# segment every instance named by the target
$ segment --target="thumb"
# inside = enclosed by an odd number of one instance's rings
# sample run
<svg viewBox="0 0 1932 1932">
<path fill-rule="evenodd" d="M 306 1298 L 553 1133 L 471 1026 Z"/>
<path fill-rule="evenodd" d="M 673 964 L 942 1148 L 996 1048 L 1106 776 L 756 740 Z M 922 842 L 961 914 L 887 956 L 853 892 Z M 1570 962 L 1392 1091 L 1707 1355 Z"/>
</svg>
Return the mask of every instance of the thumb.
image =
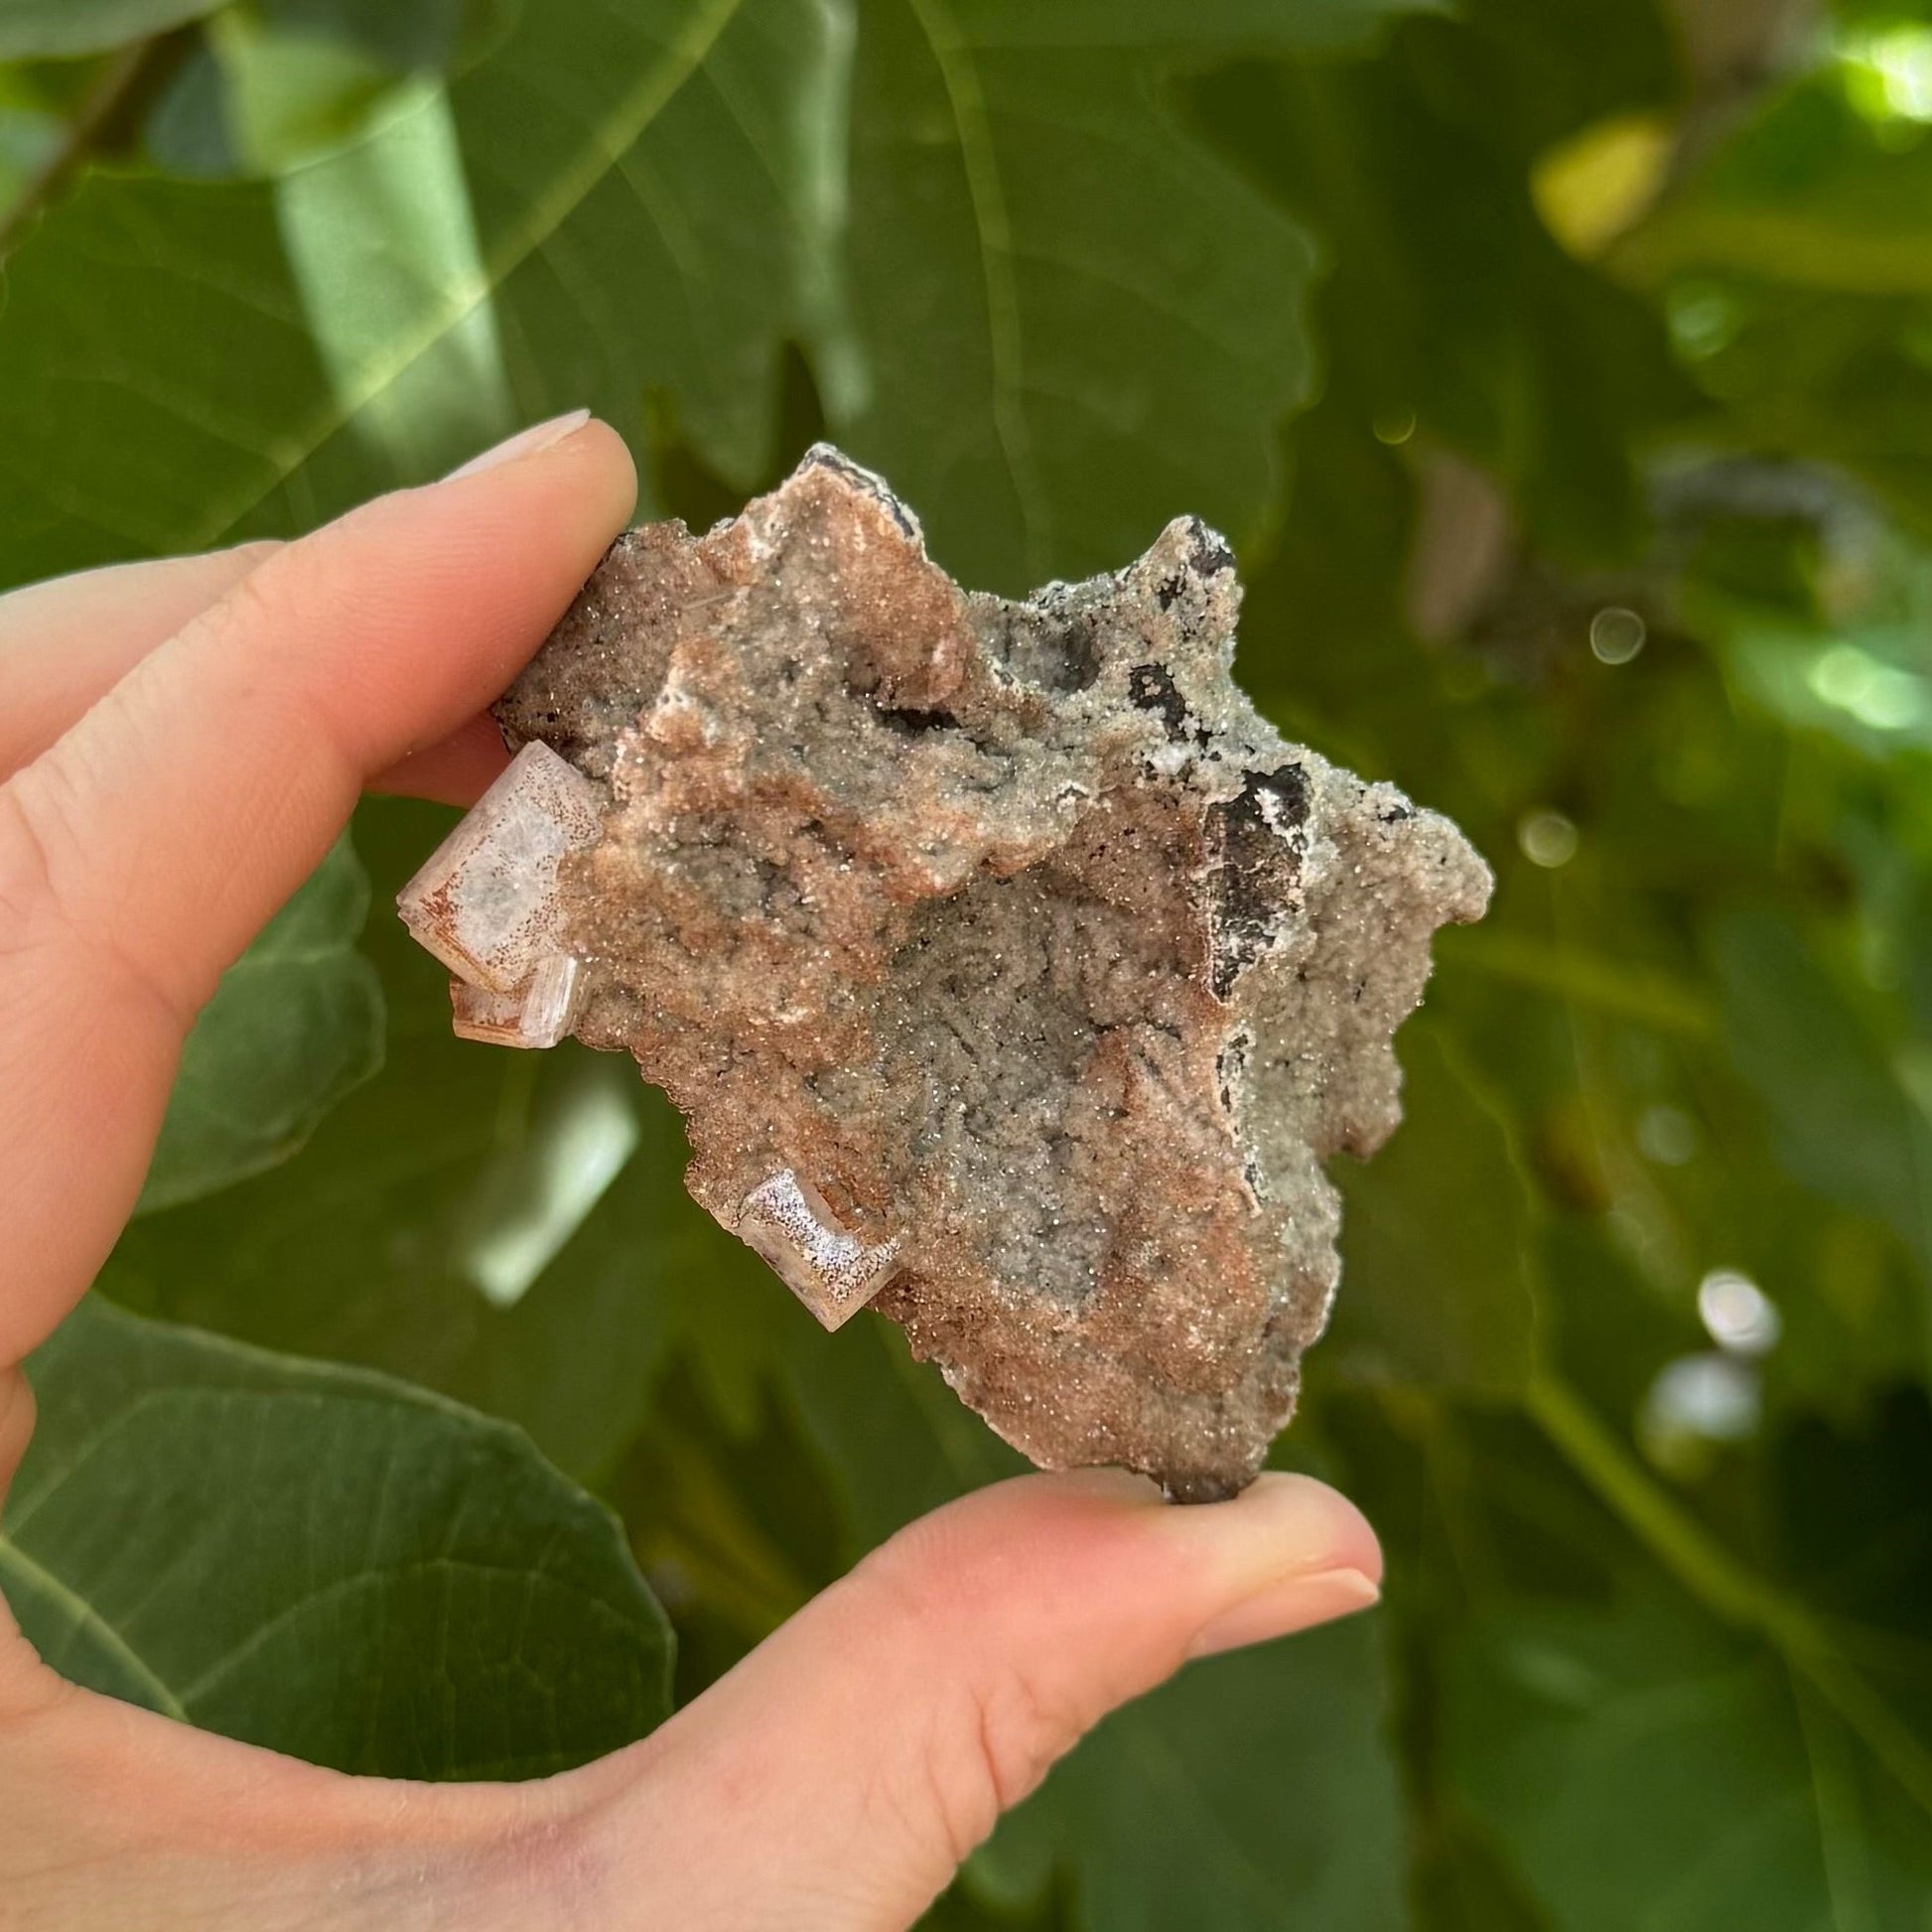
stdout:
<svg viewBox="0 0 1932 1932">
<path fill-rule="evenodd" d="M 1111 1471 L 1022 1478 L 979 1492 L 907 1528 L 801 1611 L 735 1670 L 640 1745 L 579 1773 L 591 1835 L 634 1923 L 704 1928 L 806 1924 L 832 1932 L 908 1926 L 992 1828 L 1102 1716 L 1167 1679 L 1190 1657 L 1307 1628 L 1365 1607 L 1376 1598 L 1382 1564 L 1373 1531 L 1345 1498 L 1310 1478 L 1267 1474 L 1233 1502 L 1179 1509 L 1162 1503 L 1150 1483 Z"/>
</svg>

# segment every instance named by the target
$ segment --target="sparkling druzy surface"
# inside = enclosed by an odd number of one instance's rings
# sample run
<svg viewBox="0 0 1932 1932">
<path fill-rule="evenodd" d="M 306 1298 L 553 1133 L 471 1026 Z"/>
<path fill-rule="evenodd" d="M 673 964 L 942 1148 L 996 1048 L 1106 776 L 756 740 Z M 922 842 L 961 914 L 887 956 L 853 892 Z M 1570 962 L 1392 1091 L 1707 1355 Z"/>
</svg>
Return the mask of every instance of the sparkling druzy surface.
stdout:
<svg viewBox="0 0 1932 1932">
<path fill-rule="evenodd" d="M 593 1045 L 629 1051 L 686 1115 L 694 1196 L 757 1249 L 829 1327 L 869 1302 L 1006 1437 L 1043 1466 L 1125 1462 L 1188 1499 L 1228 1494 L 1249 1479 L 1295 1404 L 1301 1353 L 1322 1330 L 1337 1282 L 1337 1201 L 1321 1164 L 1337 1150 L 1369 1155 L 1399 1119 L 1391 1034 L 1421 997 L 1434 929 L 1483 912 L 1490 875 L 1451 824 L 1280 739 L 1230 679 L 1239 590 L 1227 547 L 1198 521 L 1180 520 L 1122 572 L 1014 603 L 961 591 L 926 556 L 916 522 L 877 479 L 821 448 L 775 492 L 700 538 L 667 523 L 623 536 L 496 713 L 513 746 L 547 748 L 597 795 L 597 828 L 551 841 L 517 820 L 482 826 L 463 868 L 529 865 L 542 904 L 540 953 L 574 962 L 569 1029 Z M 475 985 L 519 1003 L 507 1031 L 532 1043 L 530 958 L 506 951 Z"/>
</svg>

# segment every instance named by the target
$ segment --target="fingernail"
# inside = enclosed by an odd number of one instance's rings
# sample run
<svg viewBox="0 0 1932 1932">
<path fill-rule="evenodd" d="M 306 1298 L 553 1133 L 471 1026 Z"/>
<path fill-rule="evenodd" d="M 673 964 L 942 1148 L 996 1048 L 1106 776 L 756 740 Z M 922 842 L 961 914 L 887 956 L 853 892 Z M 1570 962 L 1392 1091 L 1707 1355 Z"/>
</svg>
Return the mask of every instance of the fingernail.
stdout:
<svg viewBox="0 0 1932 1932">
<path fill-rule="evenodd" d="M 1308 1629 L 1362 1611 L 1380 1600 L 1380 1587 L 1362 1571 L 1351 1569 L 1337 1569 L 1281 1580 L 1209 1619 L 1196 1634 L 1187 1652 L 1190 1658 L 1204 1657 Z"/>
<path fill-rule="evenodd" d="M 469 477 L 541 452 L 562 442 L 584 427 L 591 420 L 592 410 L 580 408 L 525 429 L 474 457 L 451 473 L 446 482 Z"/>
</svg>

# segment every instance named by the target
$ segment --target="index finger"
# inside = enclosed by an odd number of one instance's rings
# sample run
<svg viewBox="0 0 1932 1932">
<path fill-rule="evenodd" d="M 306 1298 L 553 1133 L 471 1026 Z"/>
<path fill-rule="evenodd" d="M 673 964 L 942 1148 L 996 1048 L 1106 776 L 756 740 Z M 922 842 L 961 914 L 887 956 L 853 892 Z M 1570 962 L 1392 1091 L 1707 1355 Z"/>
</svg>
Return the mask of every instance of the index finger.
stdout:
<svg viewBox="0 0 1932 1932">
<path fill-rule="evenodd" d="M 0 779 L 47 750 L 131 667 L 222 596 L 279 546 L 264 542 L 204 554 L 109 566 L 17 589 L 0 598 Z"/>
<path fill-rule="evenodd" d="M 608 427 L 562 422 L 497 466 L 378 500 L 266 559 L 220 601 L 144 659 L 64 738 L 0 788 L 0 1224 L 6 1231 L 8 1291 L 0 1294 L 0 1364 L 16 1360 L 48 1333 L 97 1269 L 139 1190 L 185 1032 L 228 964 L 329 849 L 367 777 L 443 738 L 505 686 L 582 585 L 633 506 L 635 478 L 622 444 Z"/>
</svg>

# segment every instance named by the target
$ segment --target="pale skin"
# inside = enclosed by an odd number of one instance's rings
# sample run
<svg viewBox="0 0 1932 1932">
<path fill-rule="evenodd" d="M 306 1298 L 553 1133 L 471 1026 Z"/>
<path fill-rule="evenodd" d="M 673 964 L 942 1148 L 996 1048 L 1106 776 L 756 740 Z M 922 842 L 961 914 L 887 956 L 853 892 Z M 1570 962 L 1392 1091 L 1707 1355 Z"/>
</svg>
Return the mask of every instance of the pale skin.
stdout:
<svg viewBox="0 0 1932 1932">
<path fill-rule="evenodd" d="M 1368 1606 L 1382 1575 L 1374 1533 L 1344 1497 L 1305 1477 L 1267 1475 L 1232 1503 L 1174 1510 L 1136 1477 L 1092 1473 L 1016 1479 L 949 1506 L 892 1539 L 647 1739 L 580 1771 L 518 1786 L 435 1786 L 347 1777 L 205 1733 L 63 1683 L 0 1610 L 0 1918 L 11 1928 L 487 1928 L 884 1929 L 909 1925 L 996 1822 L 1102 1716 L 1207 1653 L 1287 1635 Z M 530 655 L 633 508 L 635 478 L 621 440 L 601 423 L 544 425 L 442 483 L 376 500 L 304 540 L 92 572 L 0 598 L 0 1493 L 27 1446 L 34 1405 L 20 1364 L 75 1304 L 115 1241 L 142 1184 L 185 1033 L 225 967 L 323 856 L 366 785 L 467 801 L 504 759 L 481 710 Z"/>
</svg>

